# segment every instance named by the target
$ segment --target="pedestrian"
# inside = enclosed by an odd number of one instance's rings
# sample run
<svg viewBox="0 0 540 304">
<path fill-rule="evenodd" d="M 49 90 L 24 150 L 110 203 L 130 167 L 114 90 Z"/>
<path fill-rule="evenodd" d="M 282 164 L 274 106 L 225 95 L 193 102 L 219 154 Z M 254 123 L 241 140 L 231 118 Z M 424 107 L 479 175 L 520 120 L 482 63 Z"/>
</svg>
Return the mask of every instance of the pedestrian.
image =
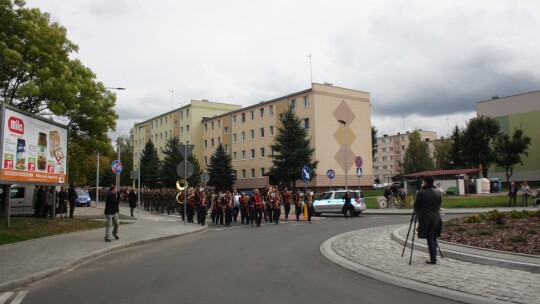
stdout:
<svg viewBox="0 0 540 304">
<path fill-rule="evenodd" d="M 279 192 L 275 192 L 273 204 L 273 219 L 276 225 L 277 224 L 279 223 L 279 221 L 281 213 L 281 199 L 279 195 Z"/>
<path fill-rule="evenodd" d="M 234 200 L 233 215 L 233 220 L 236 224 L 240 209 L 239 195 L 236 189 L 235 187 L 233 190 L 232 196 Z"/>
<path fill-rule="evenodd" d="M 516 206 L 516 200 L 518 191 L 517 187 L 514 182 L 511 182 L 509 189 L 508 196 L 509 197 L 508 204 L 510 206 L 512 206 L 512 202 L 513 202 L 513 206 Z"/>
<path fill-rule="evenodd" d="M 272 189 L 272 187 L 270 187 L 266 193 L 264 200 L 266 205 L 265 211 L 266 209 L 266 215 L 268 216 L 270 224 L 271 223 L 273 223 L 273 207 L 275 194 Z"/>
<path fill-rule="evenodd" d="M 535 198 L 535 202 L 534 207 L 537 207 L 540 203 L 540 188 L 537 188 Z"/>
<path fill-rule="evenodd" d="M 187 222 L 189 223 L 193 223 L 194 214 L 195 210 L 194 211 L 195 205 L 195 197 L 194 190 L 192 189 L 190 189 L 188 198 L 187 199 L 186 214 L 187 212 Z"/>
<path fill-rule="evenodd" d="M 528 207 L 528 200 L 530 193 L 530 189 L 527 183 L 527 181 L 524 181 L 521 186 L 522 196 L 522 207 Z"/>
<path fill-rule="evenodd" d="M 234 200 L 231 193 L 228 190 L 225 195 L 224 204 L 224 206 L 225 226 L 230 227 L 231 227 L 231 223 L 233 219 Z"/>
<path fill-rule="evenodd" d="M 288 219 L 288 216 L 290 212 L 291 207 L 290 200 L 291 193 L 292 192 L 288 191 L 287 187 L 285 187 L 282 193 L 283 200 L 282 200 L 284 208 L 285 215 L 285 219 Z"/>
<path fill-rule="evenodd" d="M 418 193 L 414 205 L 414 210 L 416 214 L 418 222 L 418 227 L 417 229 L 419 238 L 426 239 L 430 256 L 430 260 L 426 261 L 427 264 L 436 264 L 436 258 L 438 245 L 437 242 L 437 237 L 440 237 L 442 229 L 442 220 L 439 212 L 442 201 L 442 194 L 434 186 L 434 180 L 432 176 L 427 176 L 423 178 L 424 184 L 422 188 Z"/>
<path fill-rule="evenodd" d="M 67 193 L 65 189 L 65 186 L 61 186 L 60 191 L 59 191 L 57 196 L 58 202 L 58 213 L 60 216 L 60 218 L 67 217 L 68 198 Z"/>
<path fill-rule="evenodd" d="M 135 188 L 131 188 L 128 194 L 128 200 L 130 209 L 131 217 L 134 217 L 134 210 L 136 209 L 138 200 L 137 195 L 134 189 Z"/>
<path fill-rule="evenodd" d="M 255 218 L 257 228 L 258 227 L 260 227 L 262 219 L 263 210 L 264 208 L 262 198 L 260 194 L 258 189 L 254 189 L 253 195 L 252 196 L 250 200 L 254 206 Z"/>
<path fill-rule="evenodd" d="M 74 216 L 75 202 L 78 197 L 77 193 L 75 189 L 76 187 L 76 183 L 74 182 L 72 182 L 70 187 L 68 190 L 68 197 L 70 209 L 70 218 L 73 218 Z"/>
<path fill-rule="evenodd" d="M 211 218 L 212 224 L 218 223 L 217 222 L 216 220 L 217 216 L 217 208 L 219 201 L 218 197 L 213 191 L 210 197 L 211 197 Z"/>
<path fill-rule="evenodd" d="M 217 207 L 216 212 L 216 226 L 219 222 L 220 225 L 224 225 L 224 220 L 223 215 L 224 217 L 225 203 L 225 199 L 224 195 L 220 190 L 218 193 L 218 198 L 216 206 Z"/>
<path fill-rule="evenodd" d="M 42 212 L 42 218 L 47 218 L 49 215 L 52 219 L 52 214 L 53 200 L 52 195 L 50 190 L 50 186 L 45 186 L 44 193 L 44 206 Z"/>
<path fill-rule="evenodd" d="M 442 193 L 440 194 L 444 194 L 444 191 L 441 185 L 441 183 L 437 183 L 437 190 L 438 190 Z"/>
<path fill-rule="evenodd" d="M 308 220 L 309 223 L 311 223 L 311 219 L 314 212 L 313 201 L 313 192 L 310 190 L 309 189 L 304 198 L 304 202 L 306 206 L 307 210 Z"/>
<path fill-rule="evenodd" d="M 199 192 L 199 202 L 197 214 L 199 219 L 199 222 L 201 226 L 205 226 L 205 224 L 207 213 L 207 200 L 205 191 L 204 190 Z"/>
<path fill-rule="evenodd" d="M 293 202 L 295 206 L 295 211 L 296 221 L 299 221 L 299 217 L 301 213 L 302 215 L 302 202 L 299 189 L 297 190 L 293 197 Z"/>
<path fill-rule="evenodd" d="M 248 224 L 248 220 L 249 218 L 247 212 L 248 212 L 247 207 L 247 198 L 244 192 L 242 192 L 239 198 L 238 198 L 240 210 L 241 224 Z"/>
<path fill-rule="evenodd" d="M 105 242 L 111 242 L 110 235 L 110 226 L 113 225 L 114 227 L 112 233 L 115 239 L 119 239 L 118 235 L 119 219 L 119 201 L 116 197 L 116 188 L 113 184 L 106 196 L 105 203 L 105 208 L 104 213 L 106 217 L 107 222 L 105 234 Z"/>
<path fill-rule="evenodd" d="M 343 212 L 346 219 L 348 219 L 350 214 L 350 218 L 352 219 L 354 215 L 355 212 L 354 207 L 352 204 L 350 191 L 347 191 L 344 196 L 343 198 L 344 204 L 342 208 L 342 212 Z"/>
<path fill-rule="evenodd" d="M 41 218 L 45 204 L 45 195 L 44 191 L 45 191 L 43 186 L 39 186 L 38 185 L 37 190 L 34 195 L 35 201 L 34 217 L 37 218 Z"/>
<path fill-rule="evenodd" d="M 249 225 L 254 226 L 255 219 L 255 215 L 254 200 L 253 202 L 250 198 L 252 197 L 247 197 L 245 198 L 246 204 L 246 225 Z"/>
</svg>

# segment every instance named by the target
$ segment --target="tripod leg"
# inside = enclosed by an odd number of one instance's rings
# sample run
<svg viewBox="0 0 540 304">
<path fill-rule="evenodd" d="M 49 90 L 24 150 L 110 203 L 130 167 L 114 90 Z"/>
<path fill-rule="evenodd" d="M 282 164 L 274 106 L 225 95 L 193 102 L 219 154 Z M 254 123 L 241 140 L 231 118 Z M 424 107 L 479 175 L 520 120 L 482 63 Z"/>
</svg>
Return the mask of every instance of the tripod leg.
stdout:
<svg viewBox="0 0 540 304">
<path fill-rule="evenodd" d="M 415 216 L 414 219 L 413 234 L 411 246 L 411 251 L 409 265 L 413 264 L 412 263 L 412 256 L 414 244 L 415 237 L 416 231 L 415 232 L 416 228 L 416 224 L 417 220 Z"/>
<path fill-rule="evenodd" d="M 407 242 L 409 238 L 410 233 L 413 221 L 415 216 L 413 212 L 412 218 L 411 216 L 410 224 L 408 230 L 407 236 L 406 237 L 406 241 L 405 241 L 401 257 L 405 256 L 404 255 L 404 254 L 406 247 Z"/>
<path fill-rule="evenodd" d="M 444 257 L 441 250 L 439 244 L 438 246 L 438 242 L 437 245 L 441 258 L 445 258 Z"/>
</svg>

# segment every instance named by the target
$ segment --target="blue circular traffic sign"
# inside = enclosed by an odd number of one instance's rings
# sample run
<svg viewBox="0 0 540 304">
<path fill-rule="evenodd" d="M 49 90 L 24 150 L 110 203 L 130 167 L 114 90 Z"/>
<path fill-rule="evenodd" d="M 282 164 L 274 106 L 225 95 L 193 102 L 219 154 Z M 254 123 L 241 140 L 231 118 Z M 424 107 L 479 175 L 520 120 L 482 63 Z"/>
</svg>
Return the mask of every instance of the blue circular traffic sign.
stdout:
<svg viewBox="0 0 540 304">
<path fill-rule="evenodd" d="M 357 156 L 355 159 L 355 163 L 357 168 L 361 168 L 363 164 L 363 161 L 361 156 Z"/>
<path fill-rule="evenodd" d="M 302 170 L 302 178 L 304 182 L 308 182 L 310 179 L 311 170 L 310 169 L 307 165 L 305 165 Z"/>
<path fill-rule="evenodd" d="M 326 176 L 331 180 L 335 178 L 335 171 L 333 169 L 329 169 L 328 171 L 327 169 Z"/>
<path fill-rule="evenodd" d="M 111 166 L 113 173 L 118 174 L 122 171 L 123 167 L 123 166 L 120 160 L 114 160 Z"/>
</svg>

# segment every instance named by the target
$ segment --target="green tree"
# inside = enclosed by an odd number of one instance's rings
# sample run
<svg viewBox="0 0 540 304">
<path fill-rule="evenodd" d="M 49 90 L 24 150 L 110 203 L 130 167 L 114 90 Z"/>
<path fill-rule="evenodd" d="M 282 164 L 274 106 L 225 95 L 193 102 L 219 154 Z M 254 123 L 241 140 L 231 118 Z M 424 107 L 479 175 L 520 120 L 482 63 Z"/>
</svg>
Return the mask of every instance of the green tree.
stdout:
<svg viewBox="0 0 540 304">
<path fill-rule="evenodd" d="M 444 139 L 442 138 L 435 143 L 435 168 L 441 170 L 445 170 L 452 169 L 453 164 L 452 163 L 452 159 L 451 155 L 452 149 L 452 143 L 451 139 Z"/>
<path fill-rule="evenodd" d="M 510 179 L 513 174 L 514 166 L 518 164 L 523 165 L 522 155 L 528 156 L 527 150 L 531 142 L 531 138 L 525 135 L 523 129 L 515 129 L 511 138 L 506 134 L 499 133 L 495 138 L 493 146 L 495 153 L 495 164 L 505 169 L 506 181 L 508 185 Z"/>
<path fill-rule="evenodd" d="M 233 190 L 231 189 L 236 179 L 232 165 L 232 160 L 230 156 L 226 153 L 224 148 L 222 144 L 220 143 L 217 148 L 212 155 L 209 163 L 208 168 L 209 180 L 207 184 L 215 187 L 217 191 Z"/>
<path fill-rule="evenodd" d="M 466 165 L 476 167 L 481 166 L 483 176 L 487 178 L 488 177 L 487 173 L 490 166 L 495 161 L 495 154 L 492 147 L 492 143 L 501 128 L 495 119 L 485 116 L 481 116 L 476 118 L 472 118 L 468 123 L 460 139 L 460 143 L 463 159 Z"/>
<path fill-rule="evenodd" d="M 377 146 L 378 148 L 377 139 L 378 130 L 373 124 L 371 127 L 371 132 L 372 150 L 372 155 L 373 159 L 374 157 L 377 152 Z"/>
<path fill-rule="evenodd" d="M 175 184 L 180 178 L 177 172 L 177 167 L 180 162 L 184 160 L 183 156 L 179 148 L 179 141 L 178 137 L 173 137 L 168 139 L 165 146 L 163 150 L 164 158 L 162 162 L 161 169 L 161 173 L 160 173 L 164 187 L 171 188 L 176 188 Z"/>
<path fill-rule="evenodd" d="M 300 179 L 303 166 L 306 165 L 310 168 L 312 173 L 310 177 L 312 180 L 316 175 L 316 170 L 319 162 L 312 160 L 315 149 L 311 147 L 311 138 L 308 136 L 307 131 L 302 125 L 301 121 L 290 107 L 282 114 L 281 125 L 278 125 L 276 135 L 273 144 L 269 146 L 275 152 L 272 156 L 272 166 L 271 171 L 277 179 L 287 185 L 291 185 L 293 189 L 296 188 L 296 181 Z"/>
<path fill-rule="evenodd" d="M 107 131 L 114 130 L 118 116 L 114 110 L 116 99 L 115 95 L 106 89 L 102 83 L 96 81 L 96 75 L 78 60 L 69 58 L 73 53 L 78 51 L 78 47 L 67 38 L 67 30 L 57 23 L 51 23 L 49 13 L 42 13 L 38 8 L 26 8 L 24 1 L 1 0 L 0 6 L 0 88 L 3 103 L 15 106 L 23 110 L 68 124 L 70 141 L 69 180 L 82 180 L 86 177 L 84 155 L 92 154 L 96 150 L 105 151 L 110 140 L 107 135 Z"/>
<path fill-rule="evenodd" d="M 141 186 L 145 186 L 151 188 L 157 188 L 161 185 L 160 174 L 159 175 L 161 163 L 159 159 L 157 150 L 150 139 L 145 145 L 145 147 L 141 153 L 140 165 L 141 165 L 140 172 L 141 170 Z"/>
<path fill-rule="evenodd" d="M 194 168 L 192 176 L 188 179 L 188 184 L 191 186 L 195 187 L 199 187 L 201 184 L 201 176 L 203 172 L 201 168 L 200 164 L 198 160 L 192 152 L 188 157 L 188 161 L 192 163 Z"/>
<path fill-rule="evenodd" d="M 123 170 L 120 174 L 120 184 L 123 186 L 133 185 L 133 180 L 131 176 L 131 172 L 134 168 L 133 163 L 134 154 L 132 145 L 130 144 L 130 140 L 127 135 L 122 135 L 121 145 L 121 161 L 123 166 Z"/>
<path fill-rule="evenodd" d="M 421 136 L 418 130 L 414 130 L 409 136 L 409 145 L 405 152 L 405 155 L 403 163 L 403 172 L 405 175 L 414 173 L 419 172 L 433 170 L 434 166 L 433 162 L 430 156 L 429 148 L 426 142 L 422 141 Z"/>
<path fill-rule="evenodd" d="M 462 151 L 462 143 L 461 145 L 462 139 L 463 131 L 456 125 L 450 138 L 451 140 L 450 158 L 451 168 L 454 169 L 462 169 L 466 167 L 465 161 L 463 160 Z"/>
</svg>

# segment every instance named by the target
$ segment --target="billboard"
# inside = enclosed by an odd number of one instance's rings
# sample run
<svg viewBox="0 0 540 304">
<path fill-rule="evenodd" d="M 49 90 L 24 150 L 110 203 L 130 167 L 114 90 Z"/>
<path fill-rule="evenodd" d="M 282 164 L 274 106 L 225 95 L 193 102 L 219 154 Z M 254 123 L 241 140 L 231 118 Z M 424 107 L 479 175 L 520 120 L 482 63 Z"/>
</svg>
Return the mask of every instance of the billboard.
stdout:
<svg viewBox="0 0 540 304">
<path fill-rule="evenodd" d="M 67 127 L 49 120 L 25 112 L 10 106 L 2 105 L 1 122 L 2 131 L 1 142 L 1 160 L 0 183 L 6 184 L 23 183 L 60 185 L 66 183 L 67 161 Z"/>
</svg>

